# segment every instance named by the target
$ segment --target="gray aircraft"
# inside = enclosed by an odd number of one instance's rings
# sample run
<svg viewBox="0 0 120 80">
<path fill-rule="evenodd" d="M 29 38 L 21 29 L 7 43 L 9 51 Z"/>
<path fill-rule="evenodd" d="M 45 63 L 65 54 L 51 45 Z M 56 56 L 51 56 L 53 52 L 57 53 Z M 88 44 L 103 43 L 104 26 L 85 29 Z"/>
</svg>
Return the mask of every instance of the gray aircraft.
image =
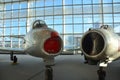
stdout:
<svg viewBox="0 0 120 80">
<path fill-rule="evenodd" d="M 35 20 L 37 21 L 33 22 L 31 30 L 24 36 L 26 37 L 23 37 L 24 42 L 23 43 L 23 48 L 19 49 L 18 47 L 18 49 L 14 48 L 2 48 L 1 46 L 0 51 L 3 51 L 18 52 L 23 52 L 31 55 L 37 57 L 43 58 L 44 61 L 46 65 L 53 65 L 54 63 L 54 57 L 60 54 L 63 49 L 63 42 L 59 34 L 54 30 L 50 28 L 48 28 L 45 22 L 41 20 Z"/>
<path fill-rule="evenodd" d="M 87 58 L 88 62 L 88 63 L 92 64 L 96 63 L 94 64 L 99 64 L 100 67 L 107 67 L 108 63 L 112 63 L 111 62 L 120 58 L 120 37 L 116 34 L 114 32 L 112 28 L 107 25 L 103 25 L 102 27 L 101 25 L 101 28 L 94 29 L 90 29 L 82 36 L 81 41 L 81 50 L 85 57 Z"/>
</svg>

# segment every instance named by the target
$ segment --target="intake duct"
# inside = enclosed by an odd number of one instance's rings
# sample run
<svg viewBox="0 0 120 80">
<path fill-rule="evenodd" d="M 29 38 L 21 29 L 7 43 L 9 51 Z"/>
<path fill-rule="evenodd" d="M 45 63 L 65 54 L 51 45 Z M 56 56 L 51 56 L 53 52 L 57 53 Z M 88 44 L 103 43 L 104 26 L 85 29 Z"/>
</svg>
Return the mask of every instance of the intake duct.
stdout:
<svg viewBox="0 0 120 80">
<path fill-rule="evenodd" d="M 102 54 L 105 49 L 105 39 L 103 34 L 99 31 L 93 30 L 94 31 L 89 31 L 86 33 L 85 34 L 82 38 L 81 41 L 81 49 L 84 54 L 89 57 L 93 57 L 96 58 L 100 55 Z"/>
<path fill-rule="evenodd" d="M 80 47 L 82 52 L 85 56 L 89 63 L 90 62 L 97 62 L 95 63 L 99 62 L 108 63 L 112 62 L 112 61 L 117 59 L 120 58 L 120 36 L 118 34 L 114 33 L 113 29 L 111 27 L 103 25 L 104 26 L 102 26 L 99 28 L 94 29 L 90 29 L 86 32 L 83 35 L 81 39 Z"/>
</svg>

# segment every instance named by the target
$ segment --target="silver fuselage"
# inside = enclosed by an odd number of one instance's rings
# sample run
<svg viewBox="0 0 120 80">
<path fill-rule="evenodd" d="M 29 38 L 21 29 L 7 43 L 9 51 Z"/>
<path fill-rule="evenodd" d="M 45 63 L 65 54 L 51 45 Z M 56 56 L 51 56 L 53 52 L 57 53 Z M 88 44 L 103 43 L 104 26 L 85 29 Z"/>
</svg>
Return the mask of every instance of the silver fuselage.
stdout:
<svg viewBox="0 0 120 80">
<path fill-rule="evenodd" d="M 103 28 L 97 29 L 93 29 L 86 32 L 83 36 L 81 40 L 81 49 L 82 51 L 85 55 L 87 57 L 94 60 L 103 60 L 107 59 L 111 61 L 118 59 L 120 56 L 120 37 L 116 34 L 109 28 L 109 27 L 105 29 Z"/>
<path fill-rule="evenodd" d="M 25 52 L 33 56 L 38 57 L 46 58 L 47 57 L 53 57 L 59 54 L 61 53 L 59 52 L 61 52 L 63 48 L 62 49 L 63 44 L 62 40 L 59 35 L 61 47 L 60 51 L 55 54 L 50 54 L 44 50 L 44 44 L 47 39 L 51 37 L 51 32 L 57 32 L 55 30 L 48 28 L 39 28 L 37 29 L 33 29 L 28 32 L 25 37 L 25 41 L 24 46 Z M 53 46 L 55 45 L 50 45 Z"/>
</svg>

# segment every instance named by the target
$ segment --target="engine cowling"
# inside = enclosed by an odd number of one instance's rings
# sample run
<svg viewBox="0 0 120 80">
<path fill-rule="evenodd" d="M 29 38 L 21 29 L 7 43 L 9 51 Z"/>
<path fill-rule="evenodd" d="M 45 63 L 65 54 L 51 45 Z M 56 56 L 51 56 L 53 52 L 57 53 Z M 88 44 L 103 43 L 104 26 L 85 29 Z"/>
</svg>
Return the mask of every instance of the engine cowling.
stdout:
<svg viewBox="0 0 120 80">
<path fill-rule="evenodd" d="M 112 27 L 106 26 L 102 26 L 101 28 L 97 29 L 91 29 L 85 33 L 81 39 L 81 49 L 85 56 L 90 59 L 93 60 L 107 60 L 107 59 L 111 61 L 112 61 L 120 57 L 120 37 L 116 34 L 115 34 L 111 28 Z"/>
</svg>

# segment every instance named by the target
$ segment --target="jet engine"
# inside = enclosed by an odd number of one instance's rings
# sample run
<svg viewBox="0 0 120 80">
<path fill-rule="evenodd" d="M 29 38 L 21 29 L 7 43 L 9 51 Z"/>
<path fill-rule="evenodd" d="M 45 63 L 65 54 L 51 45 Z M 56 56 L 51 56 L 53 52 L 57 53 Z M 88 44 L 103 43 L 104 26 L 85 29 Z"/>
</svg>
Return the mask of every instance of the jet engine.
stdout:
<svg viewBox="0 0 120 80">
<path fill-rule="evenodd" d="M 120 37 L 116 34 L 114 32 L 112 28 L 107 25 L 102 25 L 104 26 L 100 26 L 102 27 L 98 29 L 90 29 L 85 33 L 81 39 L 81 50 L 87 59 L 91 61 L 95 61 L 100 62 L 100 66 L 107 66 L 107 63 L 109 63 L 113 61 L 114 60 L 118 59 L 120 56 Z"/>
</svg>

